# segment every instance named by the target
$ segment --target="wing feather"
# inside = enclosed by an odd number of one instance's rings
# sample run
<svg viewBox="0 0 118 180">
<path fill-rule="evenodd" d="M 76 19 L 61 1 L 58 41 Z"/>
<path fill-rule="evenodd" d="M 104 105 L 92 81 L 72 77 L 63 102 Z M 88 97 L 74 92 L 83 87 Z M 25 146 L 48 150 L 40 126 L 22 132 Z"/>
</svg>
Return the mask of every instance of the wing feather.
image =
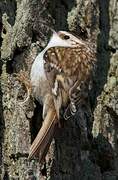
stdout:
<svg viewBox="0 0 118 180">
<path fill-rule="evenodd" d="M 45 70 L 48 81 L 49 81 L 53 96 L 55 107 L 59 118 L 59 113 L 61 108 L 65 106 L 65 112 L 64 117 L 67 119 L 71 116 L 75 114 L 80 104 L 85 102 L 88 96 L 88 87 L 90 82 L 93 69 L 96 62 L 96 54 L 92 47 L 91 48 L 89 43 L 85 43 L 85 47 L 84 45 L 79 46 L 75 48 L 64 48 L 60 47 L 50 48 L 46 53 L 44 57 L 45 61 Z"/>
</svg>

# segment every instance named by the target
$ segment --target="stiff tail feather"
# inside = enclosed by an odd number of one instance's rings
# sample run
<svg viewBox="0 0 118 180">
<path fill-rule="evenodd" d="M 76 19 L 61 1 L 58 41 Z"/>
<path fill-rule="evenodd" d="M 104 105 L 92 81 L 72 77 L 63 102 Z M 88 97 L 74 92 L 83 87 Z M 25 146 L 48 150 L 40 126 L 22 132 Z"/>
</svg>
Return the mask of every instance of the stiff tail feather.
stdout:
<svg viewBox="0 0 118 180">
<path fill-rule="evenodd" d="M 45 118 L 41 128 L 38 133 L 30 148 L 29 155 L 29 159 L 30 159 L 35 156 L 38 156 L 39 160 L 40 163 L 45 157 L 49 148 L 51 142 L 54 135 L 55 130 L 57 126 L 57 121 L 58 123 L 56 112 L 52 107 L 51 109 L 49 109 L 46 117 Z"/>
</svg>

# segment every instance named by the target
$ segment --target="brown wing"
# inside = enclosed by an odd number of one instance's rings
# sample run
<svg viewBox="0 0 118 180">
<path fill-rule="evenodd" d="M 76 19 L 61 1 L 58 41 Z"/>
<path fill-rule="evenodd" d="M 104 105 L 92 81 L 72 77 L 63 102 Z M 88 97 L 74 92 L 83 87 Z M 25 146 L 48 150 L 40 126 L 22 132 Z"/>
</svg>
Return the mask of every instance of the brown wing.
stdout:
<svg viewBox="0 0 118 180">
<path fill-rule="evenodd" d="M 93 70 L 96 60 L 95 51 L 91 47 L 90 49 L 89 44 L 85 43 L 85 47 L 84 45 L 79 46 L 79 45 L 75 48 L 62 48 L 58 47 L 54 48 L 50 48 L 46 53 L 44 58 L 45 60 L 45 68 L 46 74 L 50 84 L 54 98 L 55 107 L 57 111 L 59 117 L 59 113 L 62 106 L 66 106 L 67 108 L 66 112 L 65 110 L 65 115 L 66 119 L 69 115 L 74 115 L 80 103 L 87 98 L 87 92 L 89 83 L 91 78 L 91 74 Z M 69 104 L 68 106 L 68 102 L 70 102 Z"/>
</svg>

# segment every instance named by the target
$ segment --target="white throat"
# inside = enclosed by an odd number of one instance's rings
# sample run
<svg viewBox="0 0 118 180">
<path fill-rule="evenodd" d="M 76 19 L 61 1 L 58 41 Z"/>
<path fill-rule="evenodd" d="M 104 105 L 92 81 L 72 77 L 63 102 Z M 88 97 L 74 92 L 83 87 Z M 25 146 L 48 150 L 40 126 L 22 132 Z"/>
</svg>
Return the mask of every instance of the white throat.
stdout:
<svg viewBox="0 0 118 180">
<path fill-rule="evenodd" d="M 41 77 L 45 78 L 44 77 L 46 78 L 44 67 L 44 55 L 46 51 L 50 48 L 55 47 L 72 47 L 72 45 L 71 45 L 64 40 L 60 38 L 56 32 L 53 32 L 53 34 L 49 42 L 45 48 L 44 49 L 44 50 L 39 53 L 34 62 L 31 69 L 31 82 L 35 84 L 35 83 L 39 81 L 37 80 L 43 78 Z"/>
</svg>

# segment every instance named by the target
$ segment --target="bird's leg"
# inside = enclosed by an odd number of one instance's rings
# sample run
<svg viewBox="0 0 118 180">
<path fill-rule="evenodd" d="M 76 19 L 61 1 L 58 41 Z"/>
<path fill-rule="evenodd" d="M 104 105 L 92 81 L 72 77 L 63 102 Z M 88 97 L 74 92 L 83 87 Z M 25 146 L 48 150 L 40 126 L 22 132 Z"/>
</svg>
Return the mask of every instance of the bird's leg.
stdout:
<svg viewBox="0 0 118 180">
<path fill-rule="evenodd" d="M 69 93 L 69 97 L 71 102 L 75 102 L 76 104 L 76 105 L 80 106 L 78 105 L 82 103 L 82 101 L 84 101 L 88 96 L 88 81 L 86 84 L 85 80 L 84 78 L 84 80 L 80 82 L 78 80 L 70 90 Z"/>
<path fill-rule="evenodd" d="M 88 91 L 87 84 L 82 82 L 76 81 L 74 85 L 72 87 L 69 92 L 69 95 L 70 103 L 67 108 L 64 115 L 65 119 L 69 119 L 71 116 L 76 115 L 74 114 L 78 111 L 77 110 L 79 107 L 80 106 L 83 104 L 84 104 L 88 103 L 86 102 L 88 95 Z"/>
</svg>

